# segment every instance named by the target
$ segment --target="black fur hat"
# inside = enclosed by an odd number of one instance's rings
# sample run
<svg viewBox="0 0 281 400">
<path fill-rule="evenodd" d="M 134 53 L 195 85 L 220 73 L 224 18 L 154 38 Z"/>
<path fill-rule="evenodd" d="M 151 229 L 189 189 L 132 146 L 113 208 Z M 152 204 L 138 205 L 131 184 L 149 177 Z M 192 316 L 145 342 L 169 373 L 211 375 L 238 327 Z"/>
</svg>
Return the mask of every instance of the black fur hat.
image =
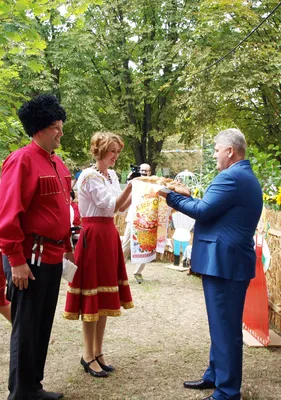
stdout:
<svg viewBox="0 0 281 400">
<path fill-rule="evenodd" d="M 39 131 L 49 126 L 56 121 L 60 121 L 61 119 L 64 123 L 66 119 L 66 113 L 64 109 L 60 104 L 57 98 L 50 94 L 44 94 L 38 96 L 27 102 L 22 105 L 18 111 L 18 115 L 27 134 L 31 137 Z"/>
</svg>

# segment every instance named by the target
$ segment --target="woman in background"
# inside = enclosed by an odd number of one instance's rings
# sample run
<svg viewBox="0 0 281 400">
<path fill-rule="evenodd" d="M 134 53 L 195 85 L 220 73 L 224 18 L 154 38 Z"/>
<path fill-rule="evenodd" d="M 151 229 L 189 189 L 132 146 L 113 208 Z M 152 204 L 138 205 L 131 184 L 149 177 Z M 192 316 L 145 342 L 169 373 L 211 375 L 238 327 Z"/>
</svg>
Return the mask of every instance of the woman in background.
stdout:
<svg viewBox="0 0 281 400">
<path fill-rule="evenodd" d="M 122 193 L 116 173 L 110 167 L 114 166 L 124 145 L 120 137 L 108 132 L 98 132 L 91 137 L 91 152 L 96 161 L 94 166 L 83 170 L 78 180 L 78 203 L 83 226 L 75 252 L 75 262 L 78 268 L 73 281 L 68 288 L 64 317 L 67 319 L 76 320 L 81 316 L 83 327 L 84 349 L 83 355 L 80 361 L 86 372 L 96 377 L 105 377 L 114 370 L 113 366 L 107 364 L 102 352 L 102 346 L 107 316 L 121 316 L 120 305 L 127 309 L 133 306 L 119 235 L 113 221 L 114 212 L 126 210 L 131 203 L 131 184 L 127 185 Z"/>
</svg>

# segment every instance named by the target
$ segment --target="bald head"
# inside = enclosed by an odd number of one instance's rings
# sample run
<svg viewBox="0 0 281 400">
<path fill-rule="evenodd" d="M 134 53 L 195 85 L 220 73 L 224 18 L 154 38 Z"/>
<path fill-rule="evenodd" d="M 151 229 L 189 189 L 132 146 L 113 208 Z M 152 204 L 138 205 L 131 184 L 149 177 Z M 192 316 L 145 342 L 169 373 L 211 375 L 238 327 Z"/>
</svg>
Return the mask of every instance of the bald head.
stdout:
<svg viewBox="0 0 281 400">
<path fill-rule="evenodd" d="M 151 168 L 149 164 L 145 163 L 144 163 L 140 165 L 140 174 L 143 176 L 150 176 L 151 174 Z"/>
</svg>

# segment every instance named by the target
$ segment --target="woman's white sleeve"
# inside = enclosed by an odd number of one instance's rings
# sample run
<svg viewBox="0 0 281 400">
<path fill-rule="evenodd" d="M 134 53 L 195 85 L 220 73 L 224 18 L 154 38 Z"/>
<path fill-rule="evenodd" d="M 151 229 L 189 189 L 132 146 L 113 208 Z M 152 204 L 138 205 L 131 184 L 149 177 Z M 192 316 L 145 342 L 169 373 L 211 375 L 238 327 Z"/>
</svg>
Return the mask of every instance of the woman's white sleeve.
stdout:
<svg viewBox="0 0 281 400">
<path fill-rule="evenodd" d="M 116 196 L 112 195 L 109 191 L 102 177 L 98 176 L 95 174 L 93 174 L 90 179 L 86 182 L 86 189 L 90 195 L 97 208 L 104 209 L 106 209 L 113 213 L 114 213 L 116 202 Z"/>
</svg>

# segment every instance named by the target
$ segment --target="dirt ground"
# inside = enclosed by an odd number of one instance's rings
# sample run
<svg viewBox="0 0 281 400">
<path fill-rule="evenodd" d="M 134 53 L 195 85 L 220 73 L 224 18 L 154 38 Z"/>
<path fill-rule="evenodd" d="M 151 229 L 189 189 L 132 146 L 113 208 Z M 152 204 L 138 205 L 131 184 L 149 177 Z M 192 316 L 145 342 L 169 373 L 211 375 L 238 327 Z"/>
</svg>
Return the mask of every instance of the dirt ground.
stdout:
<svg viewBox="0 0 281 400">
<path fill-rule="evenodd" d="M 152 263 L 147 265 L 144 271 L 145 281 L 140 285 L 135 282 L 133 277 L 134 265 L 128 264 L 128 272 L 135 308 L 131 310 L 125 310 L 121 317 L 108 319 L 104 348 L 105 358 L 117 368 L 107 379 L 94 378 L 85 373 L 79 362 L 82 354 L 81 321 L 67 321 L 62 318 L 65 299 L 66 283 L 62 281 L 59 301 L 46 365 L 44 385 L 45 389 L 64 392 L 65 400 L 111 399 L 116 400 L 163 400 L 201 399 L 211 394 L 213 390 L 200 392 L 184 389 L 183 380 L 200 378 L 208 362 L 209 344 L 210 346 L 207 320 L 201 283 L 199 278 L 165 268 L 165 263 Z M 244 368 L 242 394 L 244 400 L 281 400 L 281 349 L 251 348 L 244 347 Z M 1 339 L 0 354 L 0 399 L 7 399 L 7 380 L 8 370 L 10 325 L 0 317 L 0 335 Z"/>
</svg>

